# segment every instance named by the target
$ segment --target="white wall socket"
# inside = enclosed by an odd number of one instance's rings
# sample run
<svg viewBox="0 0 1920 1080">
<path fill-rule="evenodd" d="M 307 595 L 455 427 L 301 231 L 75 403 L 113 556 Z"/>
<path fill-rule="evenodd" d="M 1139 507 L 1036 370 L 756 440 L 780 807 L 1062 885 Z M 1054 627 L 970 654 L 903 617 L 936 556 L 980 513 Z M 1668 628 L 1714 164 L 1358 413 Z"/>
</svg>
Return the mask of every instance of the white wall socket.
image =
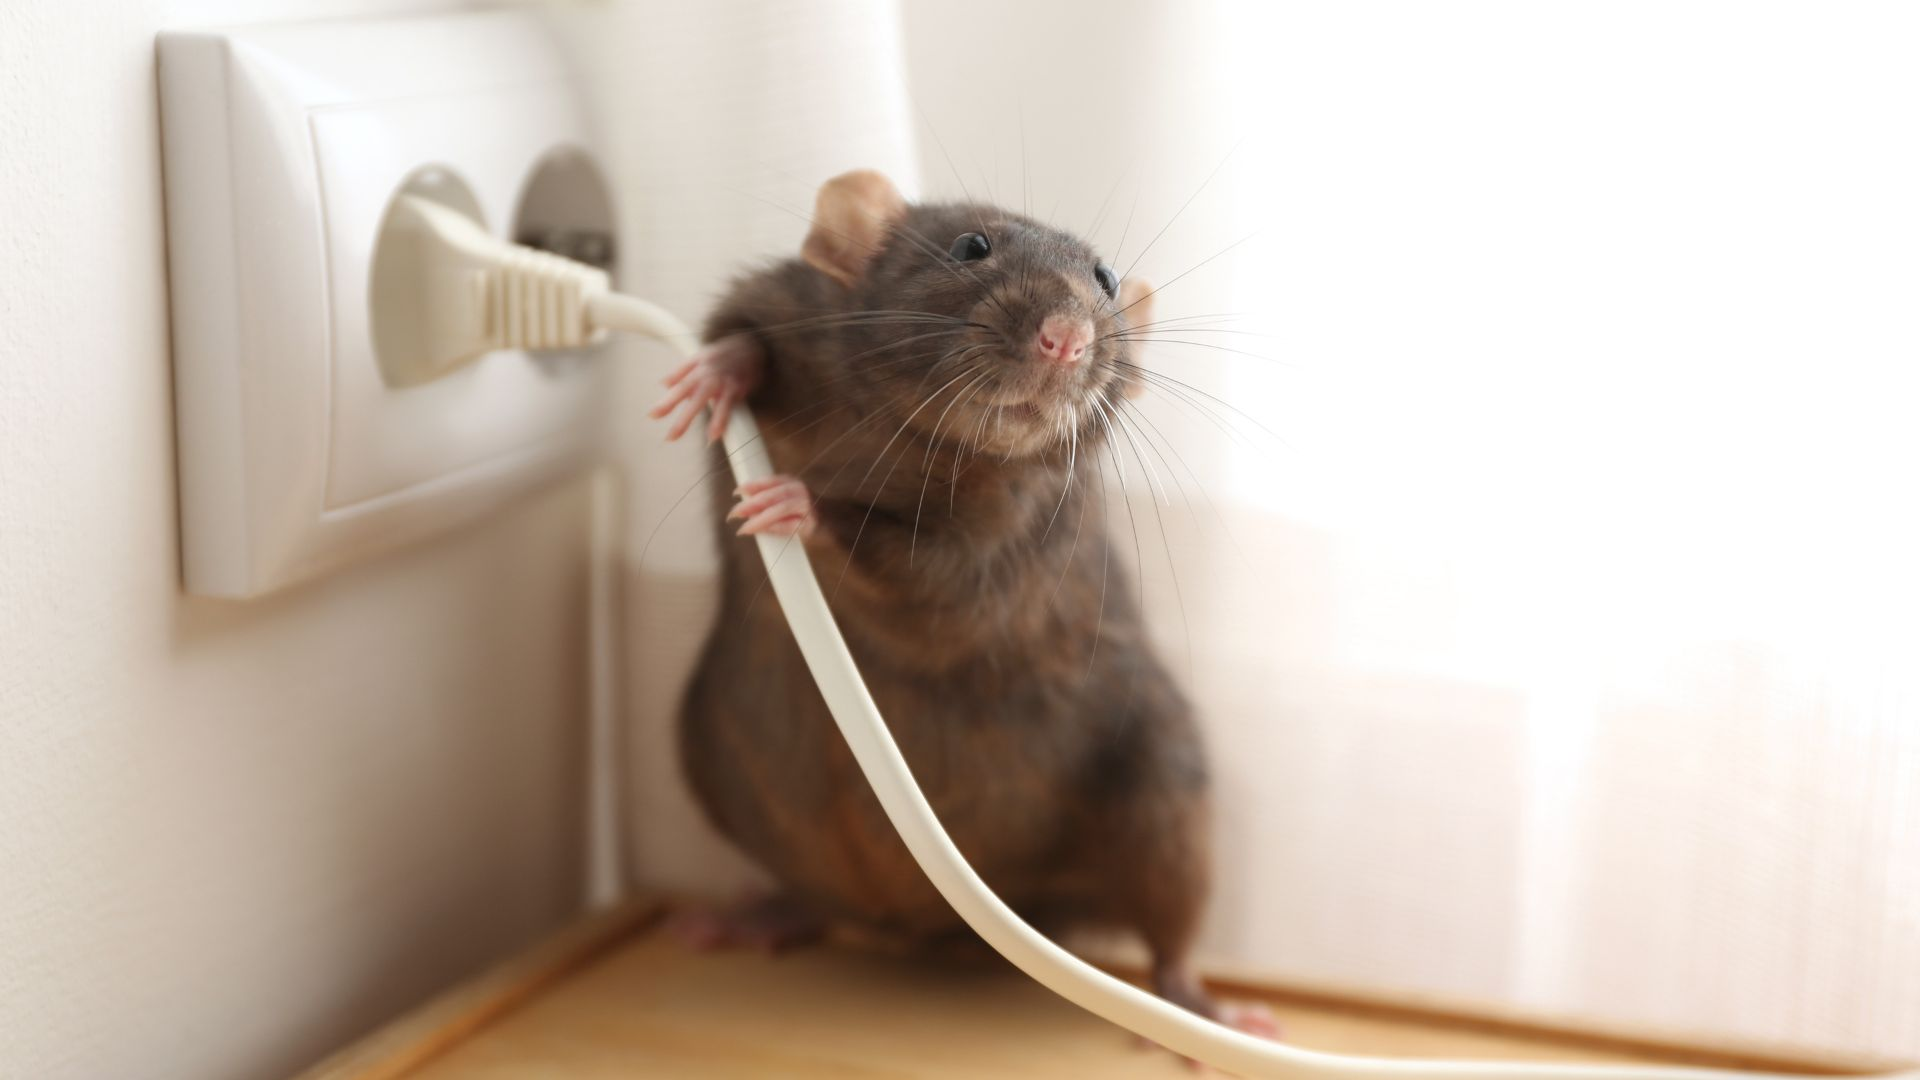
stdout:
<svg viewBox="0 0 1920 1080">
<path fill-rule="evenodd" d="M 421 387 L 388 386 L 374 352 L 368 301 L 371 254 L 385 208 L 403 186 L 460 205 L 502 237 L 549 230 L 613 234 L 609 194 L 593 163 L 587 117 L 571 71 L 535 13 L 517 11 L 164 33 L 159 50 L 185 585 L 194 594 L 252 596 L 373 552 L 459 525 L 591 462 L 601 443 L 610 376 L 604 363 L 502 352 Z"/>
</svg>

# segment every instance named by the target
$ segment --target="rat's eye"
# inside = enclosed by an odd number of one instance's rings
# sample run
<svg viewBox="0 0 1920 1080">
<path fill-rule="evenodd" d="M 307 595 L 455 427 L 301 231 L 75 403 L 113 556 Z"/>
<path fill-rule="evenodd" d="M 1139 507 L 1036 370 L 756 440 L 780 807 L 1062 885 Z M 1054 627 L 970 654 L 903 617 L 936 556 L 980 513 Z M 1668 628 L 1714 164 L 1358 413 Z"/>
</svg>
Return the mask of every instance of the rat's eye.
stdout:
<svg viewBox="0 0 1920 1080">
<path fill-rule="evenodd" d="M 1098 284 L 1110 299 L 1116 299 L 1119 285 L 1118 280 L 1113 270 L 1104 264 L 1097 264 L 1094 270 L 1094 275 Z"/>
<path fill-rule="evenodd" d="M 975 261 L 987 257 L 991 251 L 991 246 L 986 236 L 976 231 L 960 235 L 951 245 L 949 255 L 957 261 Z"/>
</svg>

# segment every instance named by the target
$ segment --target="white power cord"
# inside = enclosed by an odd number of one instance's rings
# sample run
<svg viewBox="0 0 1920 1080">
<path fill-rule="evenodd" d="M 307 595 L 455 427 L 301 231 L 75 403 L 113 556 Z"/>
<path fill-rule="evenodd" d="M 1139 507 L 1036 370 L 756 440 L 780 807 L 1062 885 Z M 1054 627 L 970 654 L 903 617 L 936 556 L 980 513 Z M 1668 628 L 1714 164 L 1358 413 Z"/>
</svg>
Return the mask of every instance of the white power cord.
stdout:
<svg viewBox="0 0 1920 1080">
<path fill-rule="evenodd" d="M 1090 965 L 1034 930 L 991 891 L 965 860 L 936 817 L 876 708 L 806 558 L 780 559 L 781 550 L 798 539 L 759 535 L 756 540 L 781 608 L 829 709 L 887 816 L 930 881 L 972 929 L 1023 972 L 1077 1005 L 1190 1058 L 1245 1076 L 1295 1080 L 1322 1078 L 1483 1078 L 1489 1080 L 1785 1080 L 1792 1076 L 1695 1068 L 1624 1067 L 1369 1058 L 1316 1052 L 1262 1039 L 1214 1023 Z M 461 213 L 406 195 L 389 218 L 389 228 L 409 231 L 405 243 L 419 244 L 417 266 L 440 283 L 427 311 L 418 311 L 421 348 L 418 357 L 382 358 L 407 370 L 409 381 L 438 374 L 493 348 L 583 345 L 606 329 L 630 332 L 660 340 L 691 357 L 700 342 L 685 324 L 655 304 L 609 291 L 605 273 L 495 239 Z M 772 476 L 773 466 L 748 410 L 736 407 L 722 439 L 737 482 Z M 1920 1070 L 1888 1075 L 1884 1080 L 1920 1080 Z"/>
</svg>

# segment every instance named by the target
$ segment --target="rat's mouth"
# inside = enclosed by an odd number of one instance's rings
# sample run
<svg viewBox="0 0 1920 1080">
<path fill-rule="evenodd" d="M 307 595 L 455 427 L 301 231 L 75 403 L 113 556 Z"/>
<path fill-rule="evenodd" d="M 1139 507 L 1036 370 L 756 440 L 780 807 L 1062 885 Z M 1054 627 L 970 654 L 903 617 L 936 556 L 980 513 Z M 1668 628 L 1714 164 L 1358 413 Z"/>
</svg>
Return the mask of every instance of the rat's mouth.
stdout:
<svg viewBox="0 0 1920 1080">
<path fill-rule="evenodd" d="M 1012 423 L 1055 425 L 1076 420 L 1097 407 L 1097 390 L 1092 387 L 1076 385 L 1045 387 L 1004 394 L 985 404 L 999 410 L 1004 421 Z"/>
<path fill-rule="evenodd" d="M 987 404 L 997 416 L 998 423 L 1011 429 L 1033 431 L 1056 429 L 1074 410 L 1072 403 L 1058 398 L 1054 395 L 1042 395 L 1038 397 L 1012 398 Z"/>
<path fill-rule="evenodd" d="M 1043 366 L 1023 363 L 999 368 L 986 387 L 968 396 L 961 411 L 978 419 L 975 426 L 964 429 L 967 437 L 985 440 L 1006 451 L 1029 452 L 1045 447 L 1070 444 L 1089 437 L 1089 427 L 1097 423 L 1107 384 L 1100 379 L 1100 369 L 1088 366 Z"/>
</svg>

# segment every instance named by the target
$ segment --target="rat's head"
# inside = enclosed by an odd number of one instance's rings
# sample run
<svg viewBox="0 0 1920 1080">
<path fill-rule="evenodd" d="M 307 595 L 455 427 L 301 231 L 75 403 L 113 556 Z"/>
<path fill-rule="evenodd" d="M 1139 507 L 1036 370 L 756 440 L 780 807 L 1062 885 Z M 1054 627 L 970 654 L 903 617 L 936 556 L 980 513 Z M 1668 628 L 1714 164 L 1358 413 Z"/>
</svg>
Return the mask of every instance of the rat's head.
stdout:
<svg viewBox="0 0 1920 1080">
<path fill-rule="evenodd" d="M 1123 330 L 1148 323 L 1148 287 L 1136 279 L 1120 280 L 1089 245 L 1067 233 L 996 207 L 970 204 L 908 205 L 886 177 L 856 170 L 824 184 L 802 258 L 847 289 L 854 310 L 873 313 L 850 334 L 849 381 L 883 405 L 904 410 L 902 423 L 926 433 L 1004 456 L 1026 456 L 1079 439 L 1097 439 L 1120 396 L 1138 391 Z"/>
</svg>

